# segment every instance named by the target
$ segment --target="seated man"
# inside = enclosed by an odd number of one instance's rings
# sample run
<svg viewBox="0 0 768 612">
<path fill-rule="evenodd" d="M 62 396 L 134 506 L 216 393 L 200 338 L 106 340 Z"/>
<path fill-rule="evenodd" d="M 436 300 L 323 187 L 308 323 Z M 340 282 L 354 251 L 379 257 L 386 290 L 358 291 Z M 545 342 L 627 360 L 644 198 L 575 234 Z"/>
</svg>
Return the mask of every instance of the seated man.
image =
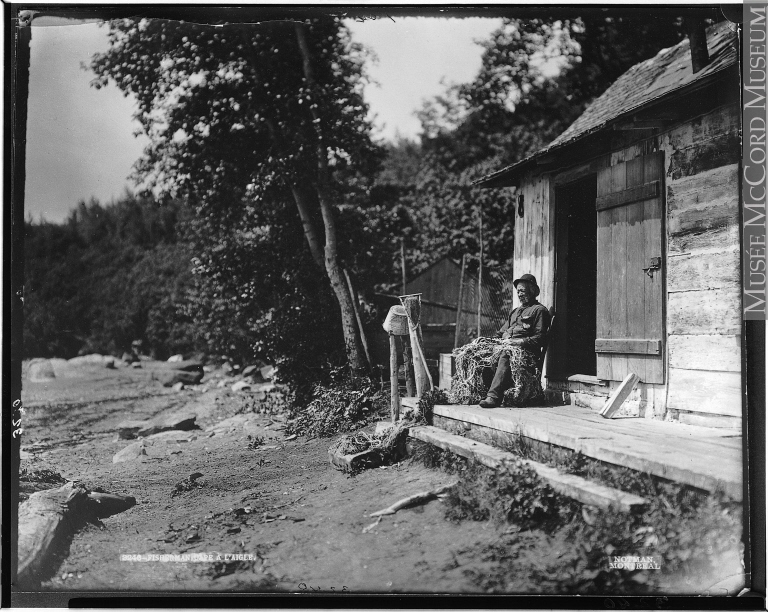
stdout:
<svg viewBox="0 0 768 612">
<path fill-rule="evenodd" d="M 538 364 L 542 351 L 545 346 L 551 319 L 549 311 L 535 299 L 540 292 L 536 279 L 532 274 L 525 274 L 513 282 L 521 305 L 510 313 L 508 320 L 498 333 L 506 340 L 506 344 L 521 348 L 520 356 L 511 363 L 509 349 L 502 352 L 486 397 L 478 405 L 483 408 L 494 408 L 502 405 L 505 391 L 514 385 L 523 385 L 522 378 L 533 382 L 536 389 L 522 390 L 517 400 L 535 399 L 541 395 L 540 377 L 541 373 L 538 369 Z"/>
</svg>

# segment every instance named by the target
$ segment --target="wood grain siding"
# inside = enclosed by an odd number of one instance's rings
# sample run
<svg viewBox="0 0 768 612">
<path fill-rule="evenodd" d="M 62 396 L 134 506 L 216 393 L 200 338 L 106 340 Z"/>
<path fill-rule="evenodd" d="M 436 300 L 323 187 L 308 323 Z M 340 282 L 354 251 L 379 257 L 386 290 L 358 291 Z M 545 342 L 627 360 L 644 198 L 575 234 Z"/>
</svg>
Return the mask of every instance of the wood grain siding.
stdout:
<svg viewBox="0 0 768 612">
<path fill-rule="evenodd" d="M 739 233 L 740 229 L 738 224 L 734 223 L 717 229 L 697 234 L 686 234 L 674 236 L 668 236 L 668 251 L 670 254 L 685 253 L 695 250 L 716 249 L 721 249 L 725 245 L 739 245 Z"/>
<path fill-rule="evenodd" d="M 647 183 L 618 192 L 605 195 L 597 199 L 596 203 L 596 207 L 598 211 L 650 198 L 656 198 L 659 194 L 659 181 L 655 181 Z"/>
<path fill-rule="evenodd" d="M 662 146 L 669 159 L 666 180 L 668 257 L 666 262 L 669 386 L 667 408 L 676 420 L 720 427 L 723 420 L 733 425 L 741 416 L 741 352 L 739 214 L 739 110 L 737 104 L 719 109 L 675 128 L 664 136 Z"/>
<path fill-rule="evenodd" d="M 658 339 L 605 339 L 599 338 L 595 340 L 595 348 L 597 352 L 630 354 L 653 355 L 661 355 L 662 342 Z"/>
<path fill-rule="evenodd" d="M 729 248 L 718 250 L 710 249 L 693 251 L 687 254 L 669 257 L 667 267 L 667 288 L 669 292 L 700 290 L 725 289 L 739 290 L 740 278 L 740 254 L 738 245 L 732 244 Z"/>
<path fill-rule="evenodd" d="M 741 372 L 741 335 L 671 335 L 668 342 L 669 354 L 669 365 L 673 368 L 695 370 Z"/>
<path fill-rule="evenodd" d="M 738 223 L 739 206 L 738 191 L 738 164 L 732 164 L 676 180 L 670 180 L 667 184 L 667 205 L 669 224 L 670 237 L 693 233 L 700 233 Z"/>
<path fill-rule="evenodd" d="M 550 309 L 554 304 L 554 199 L 550 193 L 550 181 L 548 175 L 526 177 L 521 185 L 524 201 L 524 216 L 515 218 L 515 239 L 514 276 L 518 277 L 526 273 L 532 273 L 537 279 L 541 292 L 537 300 Z M 515 294 L 514 307 L 519 305 Z"/>
<path fill-rule="evenodd" d="M 726 335 L 741 334 L 740 301 L 740 295 L 736 292 L 725 289 L 718 289 L 709 291 L 688 291 L 668 293 L 668 330 L 670 334 L 705 335 L 717 334 Z"/>
<path fill-rule="evenodd" d="M 661 182 L 663 156 L 657 153 L 633 157 L 626 153 L 624 159 L 631 158 L 597 172 L 597 241 L 598 255 L 597 338 L 602 341 L 596 344 L 598 378 L 621 381 L 630 373 L 636 373 L 643 383 L 664 383 L 663 358 L 660 350 L 654 353 L 615 350 L 616 341 L 653 340 L 658 347 L 663 341 L 663 308 L 662 304 L 663 278 L 659 271 L 647 276 L 643 270 L 654 257 L 663 257 L 662 220 L 663 205 L 659 188 L 650 189 L 643 186 Z M 610 346 L 601 340 L 614 341 Z"/>
<path fill-rule="evenodd" d="M 742 413 L 741 390 L 741 374 L 737 372 L 720 372 L 712 371 L 704 373 L 696 370 L 669 368 L 669 387 L 668 408 L 693 412 L 739 417 Z"/>
</svg>

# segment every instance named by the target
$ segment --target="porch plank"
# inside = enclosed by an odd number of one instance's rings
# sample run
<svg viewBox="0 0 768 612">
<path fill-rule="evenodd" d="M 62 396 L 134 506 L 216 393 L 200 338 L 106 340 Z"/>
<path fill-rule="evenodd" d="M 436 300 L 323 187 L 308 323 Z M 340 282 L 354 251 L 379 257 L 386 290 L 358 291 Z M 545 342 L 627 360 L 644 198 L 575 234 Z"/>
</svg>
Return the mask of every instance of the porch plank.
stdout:
<svg viewBox="0 0 768 612">
<path fill-rule="evenodd" d="M 711 491 L 719 487 L 735 499 L 740 500 L 742 496 L 742 438 L 734 435 L 734 430 L 712 431 L 704 427 L 634 418 L 622 418 L 607 420 L 590 410 L 571 405 L 563 406 L 508 409 L 482 409 L 476 406 L 436 405 L 434 411 L 435 415 L 512 434 L 519 433 L 528 438 L 574 450 L 594 459 L 648 473 L 663 478 Z"/>
<path fill-rule="evenodd" d="M 535 461 L 521 459 L 512 453 L 500 450 L 489 445 L 449 433 L 437 427 L 427 426 L 420 426 L 409 429 L 409 436 L 434 445 L 464 457 L 474 459 L 492 469 L 497 469 L 505 464 L 520 461 L 531 468 L 548 484 L 556 491 L 582 503 L 606 509 L 615 508 L 623 512 L 631 512 L 636 511 L 647 505 L 647 500 L 639 496 L 599 484 L 571 474 L 563 474 L 556 469 Z"/>
</svg>

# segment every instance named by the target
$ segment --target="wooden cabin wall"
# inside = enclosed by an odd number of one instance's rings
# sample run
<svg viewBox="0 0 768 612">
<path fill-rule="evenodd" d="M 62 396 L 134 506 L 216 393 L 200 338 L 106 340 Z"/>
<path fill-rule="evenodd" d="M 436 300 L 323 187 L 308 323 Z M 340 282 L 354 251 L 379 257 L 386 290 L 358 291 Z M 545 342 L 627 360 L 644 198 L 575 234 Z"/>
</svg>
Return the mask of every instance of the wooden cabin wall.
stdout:
<svg viewBox="0 0 768 612">
<path fill-rule="evenodd" d="M 667 368 L 665 385 L 639 384 L 625 404 L 620 414 L 678 421 L 689 424 L 739 428 L 741 423 L 741 303 L 739 209 L 740 114 L 737 104 L 722 107 L 673 127 L 658 135 L 645 137 L 597 158 L 551 176 L 552 194 L 547 206 L 532 207 L 527 203 L 543 196 L 550 177 L 546 175 L 523 181 L 526 206 L 524 219 L 517 219 L 515 261 L 521 273 L 529 268 L 543 279 L 541 302 L 550 306 L 553 298 L 554 244 L 538 238 L 542 229 L 550 226 L 549 236 L 554 236 L 554 184 L 563 184 L 596 170 L 660 150 L 665 152 L 666 268 L 666 334 Z M 570 391 L 573 403 L 598 410 L 607 397 L 620 383 L 612 380 L 596 385 L 581 382 L 548 380 L 548 389 Z M 617 133 L 617 141 L 627 134 Z"/>
<path fill-rule="evenodd" d="M 691 424 L 740 427 L 741 417 L 741 302 L 739 208 L 740 113 L 737 105 L 731 105 L 711 112 L 668 131 L 660 140 L 660 147 L 665 151 L 667 228 L 667 291 L 668 375 L 669 389 L 667 408 L 672 418 Z"/>
<path fill-rule="evenodd" d="M 524 216 L 515 218 L 515 246 L 513 274 L 515 278 L 527 273 L 533 274 L 537 279 L 541 292 L 537 300 L 549 309 L 554 306 L 555 227 L 554 196 L 551 192 L 551 183 L 549 175 L 527 176 L 520 186 L 524 199 Z M 515 294 L 514 307 L 520 306 Z"/>
<path fill-rule="evenodd" d="M 406 284 L 406 290 L 407 294 L 422 293 L 422 299 L 451 307 L 454 309 L 443 308 L 422 303 L 422 315 L 421 319 L 423 323 L 440 324 L 446 324 L 455 323 L 457 314 L 456 309 L 459 297 L 460 271 L 460 266 L 445 258 L 431 266 L 421 274 Z"/>
</svg>

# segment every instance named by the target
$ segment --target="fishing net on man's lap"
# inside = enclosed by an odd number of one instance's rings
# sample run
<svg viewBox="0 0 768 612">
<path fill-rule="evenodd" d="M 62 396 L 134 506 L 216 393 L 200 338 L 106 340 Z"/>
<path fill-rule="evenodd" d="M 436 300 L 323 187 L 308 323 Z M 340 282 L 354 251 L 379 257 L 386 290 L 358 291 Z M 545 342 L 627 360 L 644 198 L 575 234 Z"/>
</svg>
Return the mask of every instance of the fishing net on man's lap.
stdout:
<svg viewBox="0 0 768 612">
<path fill-rule="evenodd" d="M 531 352 L 511 344 L 508 339 L 480 337 L 453 351 L 456 366 L 448 399 L 451 404 L 475 404 L 485 398 L 488 390 L 483 375 L 484 368 L 490 368 L 494 371 L 500 357 L 505 352 L 509 355 L 512 384 L 505 392 L 502 402 L 502 406 L 518 406 L 540 402 L 543 397 L 541 382 L 541 373 L 537 366 L 537 360 Z"/>
</svg>

